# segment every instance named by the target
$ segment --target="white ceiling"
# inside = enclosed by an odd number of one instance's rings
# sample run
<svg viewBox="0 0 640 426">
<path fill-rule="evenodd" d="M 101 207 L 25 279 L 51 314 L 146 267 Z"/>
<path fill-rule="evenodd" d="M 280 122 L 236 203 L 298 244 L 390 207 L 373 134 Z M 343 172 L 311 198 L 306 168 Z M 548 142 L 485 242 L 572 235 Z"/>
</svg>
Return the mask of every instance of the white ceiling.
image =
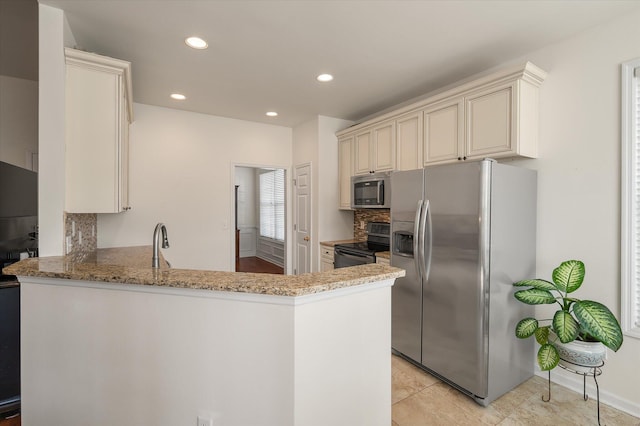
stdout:
<svg viewBox="0 0 640 426">
<path fill-rule="evenodd" d="M 346 0 L 290 1 L 255 0 L 251 1 L 178 0 L 39 0 L 44 3 L 64 10 L 79 48 L 132 61 L 134 98 L 136 102 L 200 112 L 220 116 L 293 127 L 318 115 L 356 120 L 520 57 L 539 48 L 559 41 L 640 6 L 638 1 L 559 0 L 367 1 Z M 195 34 L 209 41 L 209 49 L 201 51 L 186 48 L 183 38 Z M 318 83 L 314 77 L 325 72 L 336 76 L 332 83 Z M 173 91 L 185 94 L 188 100 L 179 103 L 168 98 Z M 276 110 L 280 115 L 272 119 L 264 115 L 269 110 Z"/>
</svg>

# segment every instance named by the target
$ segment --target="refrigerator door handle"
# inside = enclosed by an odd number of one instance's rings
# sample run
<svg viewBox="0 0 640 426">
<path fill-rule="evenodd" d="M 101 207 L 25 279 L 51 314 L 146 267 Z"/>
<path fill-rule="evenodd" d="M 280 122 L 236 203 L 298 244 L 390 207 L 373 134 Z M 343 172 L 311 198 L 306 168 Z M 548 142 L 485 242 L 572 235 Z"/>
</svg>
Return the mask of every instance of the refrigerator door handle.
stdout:
<svg viewBox="0 0 640 426">
<path fill-rule="evenodd" d="M 426 230 L 427 215 L 429 208 L 429 200 L 422 200 L 422 206 L 419 219 L 418 250 L 419 265 L 418 270 L 422 280 L 426 280 L 427 277 L 426 272 L 425 243 L 425 240 L 427 229 Z"/>
<path fill-rule="evenodd" d="M 413 251 L 413 255 L 417 273 L 420 280 L 422 276 L 420 249 L 419 237 L 421 234 L 420 221 L 422 214 L 423 200 L 419 200 L 417 204 L 414 226 Z"/>
<path fill-rule="evenodd" d="M 429 199 L 425 201 L 425 223 L 423 227 L 423 234 L 425 235 L 426 243 L 426 247 L 428 247 L 428 251 L 424 249 L 425 245 L 423 243 L 423 257 L 424 259 L 422 263 L 424 266 L 424 281 L 428 280 L 430 274 L 430 270 L 432 257 L 432 219 Z"/>
</svg>

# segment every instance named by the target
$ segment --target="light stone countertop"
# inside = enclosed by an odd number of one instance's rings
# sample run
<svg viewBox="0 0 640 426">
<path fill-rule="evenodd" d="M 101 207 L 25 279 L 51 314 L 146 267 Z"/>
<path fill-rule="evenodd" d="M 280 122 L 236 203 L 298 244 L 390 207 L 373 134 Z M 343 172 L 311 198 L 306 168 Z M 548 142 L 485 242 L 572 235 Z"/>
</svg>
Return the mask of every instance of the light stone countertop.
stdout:
<svg viewBox="0 0 640 426">
<path fill-rule="evenodd" d="M 151 246 L 103 249 L 99 249 L 93 254 L 81 259 L 76 259 L 66 256 L 31 258 L 23 260 L 3 269 L 4 273 L 13 275 L 111 283 L 119 283 L 154 286 L 211 290 L 287 296 L 302 296 L 389 279 L 394 279 L 405 275 L 405 270 L 376 263 L 322 272 L 297 275 L 283 275 L 182 269 L 163 267 L 157 270 L 151 267 Z"/>
<path fill-rule="evenodd" d="M 325 241 L 321 241 L 320 244 L 321 245 L 328 247 L 333 247 L 338 244 L 344 244 L 364 241 L 365 240 L 353 239 L 345 239 L 345 240 Z"/>
<path fill-rule="evenodd" d="M 377 257 L 386 259 L 390 259 L 390 251 L 383 251 L 381 252 L 376 252 L 375 255 Z"/>
</svg>

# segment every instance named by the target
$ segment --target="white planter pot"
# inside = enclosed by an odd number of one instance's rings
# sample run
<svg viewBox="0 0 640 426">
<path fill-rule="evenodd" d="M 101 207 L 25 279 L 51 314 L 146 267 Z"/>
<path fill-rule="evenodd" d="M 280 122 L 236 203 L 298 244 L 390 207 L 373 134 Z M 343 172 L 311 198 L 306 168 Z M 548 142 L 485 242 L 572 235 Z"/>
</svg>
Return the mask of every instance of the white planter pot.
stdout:
<svg viewBox="0 0 640 426">
<path fill-rule="evenodd" d="M 607 352 L 606 346 L 600 342 L 593 342 L 573 341 L 565 344 L 560 341 L 555 334 L 551 332 L 549 340 L 556 348 L 560 356 L 560 365 L 580 373 L 593 373 L 593 367 L 601 366 L 606 358 Z"/>
</svg>

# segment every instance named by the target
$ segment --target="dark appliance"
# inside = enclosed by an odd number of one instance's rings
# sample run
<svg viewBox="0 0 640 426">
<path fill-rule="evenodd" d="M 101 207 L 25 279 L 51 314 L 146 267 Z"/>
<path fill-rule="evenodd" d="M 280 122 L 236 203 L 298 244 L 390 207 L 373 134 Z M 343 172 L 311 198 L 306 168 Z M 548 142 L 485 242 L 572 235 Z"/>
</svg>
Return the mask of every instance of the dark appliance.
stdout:
<svg viewBox="0 0 640 426">
<path fill-rule="evenodd" d="M 34 257 L 38 255 L 37 213 L 37 173 L 0 161 L 0 181 L 2 185 L 0 189 L 0 269 L 27 257 Z M 16 276 L 0 274 L 0 418 L 9 417 L 19 412 L 21 399 L 20 380 L 20 286 Z"/>
<path fill-rule="evenodd" d="M 14 277 L 3 274 L 0 278 L 0 419 L 11 415 L 19 411 L 21 401 L 20 392 L 20 289 L 18 281 Z"/>
<path fill-rule="evenodd" d="M 390 194 L 390 173 L 386 172 L 359 176 L 355 176 L 351 177 L 352 193 L 352 199 L 351 206 L 353 209 L 372 208 L 390 208 L 391 195 Z"/>
<path fill-rule="evenodd" d="M 375 252 L 389 251 L 390 243 L 390 224 L 383 222 L 369 222 L 367 225 L 367 241 L 351 243 L 339 244 L 335 245 L 334 250 L 334 267 L 339 268 L 371 263 L 376 263 Z"/>
</svg>

